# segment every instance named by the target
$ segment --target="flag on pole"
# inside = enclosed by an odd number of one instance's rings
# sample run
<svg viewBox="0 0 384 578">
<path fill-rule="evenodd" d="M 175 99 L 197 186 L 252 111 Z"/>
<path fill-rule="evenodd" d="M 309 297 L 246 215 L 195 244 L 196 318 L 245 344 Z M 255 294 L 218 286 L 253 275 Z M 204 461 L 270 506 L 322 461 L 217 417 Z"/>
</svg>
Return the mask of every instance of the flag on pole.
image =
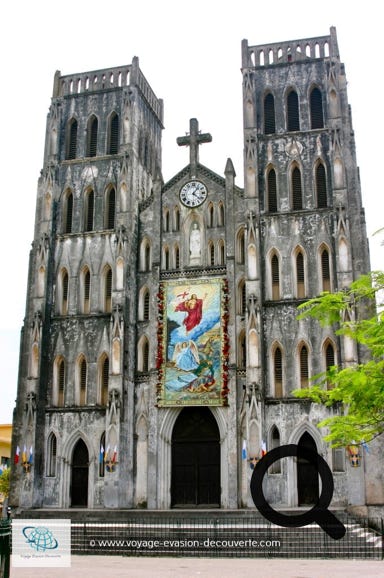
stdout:
<svg viewBox="0 0 384 578">
<path fill-rule="evenodd" d="M 114 449 L 112 460 L 113 463 L 115 463 L 117 459 L 117 446 L 115 446 Z"/>
<path fill-rule="evenodd" d="M 17 446 L 14 458 L 14 463 L 17 464 L 18 464 L 19 460 L 20 452 L 20 448 L 21 447 Z"/>
<path fill-rule="evenodd" d="M 243 460 L 247 459 L 246 441 L 247 440 L 243 440 L 242 451 L 242 458 Z"/>
<path fill-rule="evenodd" d="M 262 441 L 261 448 L 261 456 L 264 457 L 262 456 L 266 455 L 267 451 L 266 442 L 264 441 Z"/>
<path fill-rule="evenodd" d="M 31 464 L 33 463 L 33 449 L 31 445 L 30 449 L 28 463 Z"/>
<path fill-rule="evenodd" d="M 103 444 L 101 444 L 99 456 L 99 463 L 102 464 L 104 460 L 104 449 Z"/>
<path fill-rule="evenodd" d="M 25 444 L 23 449 L 22 456 L 22 462 L 25 463 L 27 462 L 26 448 Z"/>
<path fill-rule="evenodd" d="M 104 455 L 104 461 L 106 462 L 108 459 L 108 455 L 110 450 L 110 446 L 108 445 Z"/>
</svg>

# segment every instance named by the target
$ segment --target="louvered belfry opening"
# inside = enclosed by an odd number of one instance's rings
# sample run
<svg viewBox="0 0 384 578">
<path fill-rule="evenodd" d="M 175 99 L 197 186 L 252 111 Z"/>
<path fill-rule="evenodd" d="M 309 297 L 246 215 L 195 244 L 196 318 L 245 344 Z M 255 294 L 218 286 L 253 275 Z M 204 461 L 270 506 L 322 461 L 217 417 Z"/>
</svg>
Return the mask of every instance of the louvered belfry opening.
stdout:
<svg viewBox="0 0 384 578">
<path fill-rule="evenodd" d="M 308 368 L 308 350 L 307 348 L 304 344 L 301 348 L 300 353 L 300 385 L 304 388 L 308 386 L 309 369 Z"/>
<path fill-rule="evenodd" d="M 265 96 L 264 102 L 264 134 L 273 134 L 276 132 L 275 121 L 275 110 L 274 99 L 273 95 L 270 93 Z"/>
<path fill-rule="evenodd" d="M 95 157 L 97 154 L 97 148 L 98 126 L 98 119 L 94 116 L 89 120 L 88 127 L 88 144 L 87 157 Z"/>
<path fill-rule="evenodd" d="M 63 359 L 61 359 L 58 366 L 58 406 L 63 406 L 64 404 L 64 397 L 65 375 L 65 364 Z"/>
<path fill-rule="evenodd" d="M 90 311 L 90 274 L 89 270 L 87 270 L 84 275 L 84 313 L 89 313 Z"/>
<path fill-rule="evenodd" d="M 282 380 L 283 376 L 282 361 L 282 354 L 281 350 L 278 346 L 275 351 L 274 358 L 274 373 L 275 395 L 277 397 L 282 397 Z"/>
<path fill-rule="evenodd" d="M 317 205 L 318 208 L 327 208 L 327 196 L 326 175 L 324 166 L 321 162 L 316 169 L 316 183 Z"/>
<path fill-rule="evenodd" d="M 94 193 L 92 189 L 87 195 L 85 201 L 86 207 L 85 230 L 86 231 L 92 231 L 94 227 Z"/>
<path fill-rule="evenodd" d="M 273 213 L 277 213 L 277 192 L 276 177 L 276 173 L 274 169 L 271 169 L 268 173 L 267 181 L 268 193 L 268 211 Z"/>
<path fill-rule="evenodd" d="M 288 115 L 287 124 L 287 128 L 289 132 L 294 131 L 300 131 L 299 107 L 298 94 L 293 90 L 287 95 L 287 117 Z"/>
<path fill-rule="evenodd" d="M 109 147 L 108 154 L 118 154 L 119 134 L 119 116 L 115 113 L 110 117 L 109 138 Z"/>
<path fill-rule="evenodd" d="M 328 250 L 324 249 L 321 254 L 321 269 L 322 273 L 323 291 L 330 291 L 330 274 L 329 255 Z"/>
<path fill-rule="evenodd" d="M 102 366 L 101 383 L 101 405 L 106 406 L 108 402 L 108 397 L 109 375 L 109 359 L 110 358 L 106 357 L 103 362 Z"/>
<path fill-rule="evenodd" d="M 296 266 L 297 288 L 297 297 L 300 298 L 304 298 L 305 296 L 305 289 L 304 266 L 304 259 L 303 255 L 300 251 L 297 255 L 296 260 Z"/>
<path fill-rule="evenodd" d="M 71 192 L 67 197 L 65 202 L 66 206 L 65 209 L 65 220 L 64 233 L 68 234 L 72 233 L 72 229 L 73 207 L 73 196 Z"/>
<path fill-rule="evenodd" d="M 114 229 L 115 227 L 115 208 L 116 202 L 115 203 L 116 196 L 115 189 L 113 186 L 108 192 L 107 197 L 106 218 L 107 216 L 106 228 L 109 229 Z"/>
<path fill-rule="evenodd" d="M 318 88 L 314 88 L 310 95 L 310 107 L 311 125 L 311 129 L 318 129 L 324 127 L 324 123 L 322 101 L 322 94 Z"/>
<path fill-rule="evenodd" d="M 303 208 L 302 191 L 301 177 L 301 173 L 298 167 L 295 167 L 292 172 L 291 178 L 292 194 L 292 210 L 300 210 Z"/>
<path fill-rule="evenodd" d="M 273 255 L 271 262 L 272 282 L 272 299 L 277 301 L 280 297 L 280 293 L 279 272 L 279 263 L 277 255 Z"/>
<path fill-rule="evenodd" d="M 66 158 L 68 160 L 74 160 L 77 156 L 77 139 L 78 127 L 78 123 L 76 119 L 72 119 L 69 124 L 67 147 L 67 151 Z"/>
<path fill-rule="evenodd" d="M 86 404 L 86 396 L 87 374 L 87 364 L 85 359 L 83 358 L 80 363 L 80 405 L 82 406 Z"/>
</svg>

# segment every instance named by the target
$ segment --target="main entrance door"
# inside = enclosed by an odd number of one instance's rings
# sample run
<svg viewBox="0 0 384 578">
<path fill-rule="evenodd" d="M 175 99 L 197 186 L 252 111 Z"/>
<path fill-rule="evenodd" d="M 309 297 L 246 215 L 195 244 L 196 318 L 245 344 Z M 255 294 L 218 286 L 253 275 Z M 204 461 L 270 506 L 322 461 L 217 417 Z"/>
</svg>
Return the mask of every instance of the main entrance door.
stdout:
<svg viewBox="0 0 384 578">
<path fill-rule="evenodd" d="M 201 507 L 214 508 L 220 507 L 220 437 L 217 422 L 208 408 L 202 407 L 200 408 L 187 408 L 183 409 L 177 419 L 173 430 L 172 441 L 172 470 L 171 503 L 172 507 L 187 508 Z"/>
<path fill-rule="evenodd" d="M 319 475 L 318 470 L 315 465 L 302 458 L 297 458 L 297 480 L 298 502 L 298 506 L 307 505 L 313 505 L 318 501 L 319 495 Z M 297 446 L 311 450 L 317 453 L 317 448 L 313 439 L 309 433 L 305 432 L 301 437 Z"/>
<path fill-rule="evenodd" d="M 72 462 L 71 487 L 71 507 L 87 507 L 88 503 L 88 482 L 89 460 L 87 447 L 83 440 L 80 439 L 76 444 L 73 451 Z"/>
</svg>

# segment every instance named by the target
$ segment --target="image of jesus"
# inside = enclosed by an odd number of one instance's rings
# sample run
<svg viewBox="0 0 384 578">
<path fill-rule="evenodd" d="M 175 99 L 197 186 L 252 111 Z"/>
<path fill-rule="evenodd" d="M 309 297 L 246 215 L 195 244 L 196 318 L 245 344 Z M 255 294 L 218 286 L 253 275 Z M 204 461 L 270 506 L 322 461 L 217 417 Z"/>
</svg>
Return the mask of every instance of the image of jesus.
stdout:
<svg viewBox="0 0 384 578">
<path fill-rule="evenodd" d="M 198 299 L 196 294 L 192 294 L 191 297 L 180 303 L 176 306 L 175 311 L 182 311 L 187 313 L 183 321 L 187 333 L 189 332 L 200 323 L 202 317 L 203 299 Z"/>
</svg>

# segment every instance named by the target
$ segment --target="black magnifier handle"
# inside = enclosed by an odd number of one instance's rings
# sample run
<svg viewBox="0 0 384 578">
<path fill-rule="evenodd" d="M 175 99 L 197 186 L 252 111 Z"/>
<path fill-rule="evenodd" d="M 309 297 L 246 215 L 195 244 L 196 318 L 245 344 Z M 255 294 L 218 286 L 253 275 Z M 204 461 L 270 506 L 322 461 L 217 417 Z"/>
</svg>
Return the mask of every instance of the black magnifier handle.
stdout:
<svg viewBox="0 0 384 578">
<path fill-rule="evenodd" d="M 313 517 L 315 522 L 332 538 L 336 540 L 343 538 L 346 532 L 345 526 L 339 521 L 335 515 L 326 508 L 320 508 L 313 511 Z"/>
</svg>

